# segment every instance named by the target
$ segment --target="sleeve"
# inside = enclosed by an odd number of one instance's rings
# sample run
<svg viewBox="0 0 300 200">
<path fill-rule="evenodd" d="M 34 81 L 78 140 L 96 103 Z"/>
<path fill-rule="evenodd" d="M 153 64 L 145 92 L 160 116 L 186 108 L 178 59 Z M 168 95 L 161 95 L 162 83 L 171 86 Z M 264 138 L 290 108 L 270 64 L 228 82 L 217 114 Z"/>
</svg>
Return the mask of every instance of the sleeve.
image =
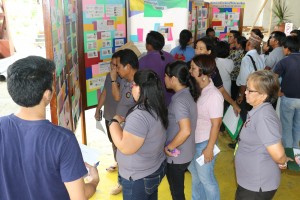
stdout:
<svg viewBox="0 0 300 200">
<path fill-rule="evenodd" d="M 260 114 L 258 121 L 257 119 L 256 131 L 257 129 L 257 134 L 260 139 L 262 142 L 266 147 L 277 143 L 281 140 L 281 130 L 282 130 L 279 119 L 275 116 L 274 115 L 276 115 L 276 113 L 273 115 L 270 113 L 268 113 L 264 112 L 264 115 Z"/>
<path fill-rule="evenodd" d="M 177 47 L 173 48 L 170 52 L 171 55 L 174 56 L 175 56 L 176 52 L 176 48 Z"/>
<path fill-rule="evenodd" d="M 207 100 L 209 103 L 208 111 L 210 120 L 211 119 L 214 118 L 218 118 L 223 117 L 224 101 L 224 100 L 221 94 L 215 93 L 211 93 L 208 99 Z"/>
<path fill-rule="evenodd" d="M 273 55 L 272 52 L 270 54 L 265 56 L 265 66 L 267 66 L 271 68 L 273 68 L 274 64 L 275 66 L 276 61 L 274 57 L 274 53 Z"/>
<path fill-rule="evenodd" d="M 250 70 L 249 62 L 251 62 L 249 56 L 245 56 L 242 60 L 239 74 L 237 80 L 237 85 L 239 86 L 244 85 L 242 86 L 246 86 L 247 78 L 250 73 L 249 68 Z"/>
<path fill-rule="evenodd" d="M 139 70 L 145 69 L 147 65 L 146 64 L 146 59 L 147 55 L 143 56 L 143 57 L 139 59 Z"/>
<path fill-rule="evenodd" d="M 223 82 L 220 75 L 218 68 L 216 67 L 215 71 L 214 71 L 212 76 L 211 77 L 212 80 L 215 86 L 215 87 L 220 88 L 223 86 Z"/>
<path fill-rule="evenodd" d="M 111 79 L 110 74 L 109 72 L 106 76 L 104 84 L 104 87 L 105 89 L 110 91 L 111 89 L 111 83 L 110 85 Z"/>
<path fill-rule="evenodd" d="M 82 177 L 87 174 L 87 170 L 84 164 L 84 163 L 79 145 L 73 132 L 66 144 L 62 145 L 62 152 L 60 156 L 60 174 L 63 182 L 70 182 L 78 179 Z"/>
<path fill-rule="evenodd" d="M 282 61 L 282 60 L 278 62 L 274 68 L 274 72 L 280 76 L 278 77 L 282 77 L 284 70 L 284 65 Z"/>
<path fill-rule="evenodd" d="M 176 122 L 178 122 L 183 119 L 190 118 L 190 115 L 188 105 L 183 101 L 185 100 L 180 100 L 182 101 L 176 101 L 174 105 L 175 110 L 176 108 L 175 115 Z"/>
<path fill-rule="evenodd" d="M 147 134 L 149 131 L 149 121 L 147 120 L 145 114 L 144 116 L 142 111 L 136 109 L 131 113 L 128 116 L 125 123 L 124 130 L 134 135 L 142 138 L 146 138 Z"/>
</svg>

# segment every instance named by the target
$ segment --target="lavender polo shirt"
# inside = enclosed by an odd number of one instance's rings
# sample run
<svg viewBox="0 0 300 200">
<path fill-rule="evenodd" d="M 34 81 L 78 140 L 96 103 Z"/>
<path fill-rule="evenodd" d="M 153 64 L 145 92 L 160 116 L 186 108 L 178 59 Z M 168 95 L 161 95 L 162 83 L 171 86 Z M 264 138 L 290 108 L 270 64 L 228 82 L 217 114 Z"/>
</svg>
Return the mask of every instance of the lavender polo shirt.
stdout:
<svg viewBox="0 0 300 200">
<path fill-rule="evenodd" d="M 131 83 L 127 81 L 127 80 L 123 78 L 120 82 L 120 90 L 121 98 L 117 106 L 116 113 L 118 115 L 123 116 L 121 117 L 126 117 L 126 115 L 130 108 L 134 106 L 135 104 L 135 102 L 132 95 L 131 87 Z"/>
<path fill-rule="evenodd" d="M 184 143 L 177 147 L 181 152 L 178 157 L 167 157 L 167 162 L 175 164 L 182 164 L 190 162 L 193 159 L 195 151 L 195 133 L 197 118 L 197 106 L 189 91 L 189 88 L 185 88 L 175 93 L 168 108 L 168 116 L 169 124 L 167 130 L 167 144 L 169 144 L 179 132 L 179 121 L 185 119 L 190 119 L 191 129 L 191 133 Z"/>
<path fill-rule="evenodd" d="M 257 192 L 261 189 L 263 192 L 277 189 L 279 186 L 281 173 L 279 167 L 273 160 L 266 148 L 271 145 L 281 142 L 282 132 L 280 121 L 275 111 L 270 103 L 264 103 L 248 112 L 247 119 L 241 131 L 239 144 L 235 158 L 235 164 L 237 181 L 239 185 L 248 190 Z"/>
<path fill-rule="evenodd" d="M 160 167 L 162 163 L 166 158 L 164 151 L 164 147 L 166 140 L 166 130 L 160 120 L 153 117 L 149 112 L 135 108 L 135 110 L 128 115 L 126 119 L 124 130 L 136 136 L 143 138 L 144 142 L 142 146 L 134 153 L 130 155 L 126 155 L 117 150 L 117 160 L 119 167 L 119 174 L 124 178 L 128 180 L 130 179 L 130 176 L 133 180 L 137 180 L 145 177 L 155 172 Z"/>
<path fill-rule="evenodd" d="M 106 77 L 104 85 L 104 89 L 106 90 L 106 96 L 104 104 L 104 112 L 103 117 L 107 120 L 108 120 L 112 119 L 115 115 L 116 114 L 116 110 L 118 102 L 116 101 L 115 100 L 112 95 L 112 80 L 109 72 Z M 119 76 L 117 78 L 117 82 L 118 84 L 121 80 Z"/>
</svg>

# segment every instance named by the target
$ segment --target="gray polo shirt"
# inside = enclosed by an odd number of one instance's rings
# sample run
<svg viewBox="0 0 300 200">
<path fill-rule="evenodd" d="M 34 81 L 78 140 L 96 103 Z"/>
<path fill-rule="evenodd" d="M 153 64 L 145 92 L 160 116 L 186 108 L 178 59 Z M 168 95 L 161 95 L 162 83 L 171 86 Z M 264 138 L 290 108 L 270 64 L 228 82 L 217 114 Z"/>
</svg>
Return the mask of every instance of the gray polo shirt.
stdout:
<svg viewBox="0 0 300 200">
<path fill-rule="evenodd" d="M 261 189 L 263 192 L 277 189 L 279 186 L 281 173 L 279 167 L 273 160 L 265 147 L 281 142 L 282 132 L 280 121 L 275 111 L 270 103 L 264 103 L 253 110 L 249 111 L 249 112 L 245 123 L 240 134 L 240 139 L 238 149 L 236 153 L 235 159 L 236 175 L 238 184 L 246 189 L 257 192 Z"/>
<path fill-rule="evenodd" d="M 166 140 L 166 130 L 163 125 L 159 119 L 155 119 L 149 112 L 135 108 L 135 110 L 128 115 L 125 122 L 124 130 L 134 135 L 139 137 L 144 138 L 144 142 L 138 151 L 130 155 L 126 155 L 117 150 L 117 160 L 119 167 L 119 172 L 122 177 L 129 180 L 130 176 L 133 180 L 137 180 L 145 177 L 155 172 L 160 167 L 162 163 L 166 158 L 164 151 L 164 147 Z"/>
<path fill-rule="evenodd" d="M 106 96 L 104 104 L 104 112 L 103 117 L 107 120 L 109 120 L 113 118 L 114 117 L 116 113 L 116 109 L 118 102 L 114 100 L 113 96 L 112 95 L 112 85 L 110 73 L 108 73 L 105 80 L 104 87 L 106 91 Z M 117 82 L 119 83 L 121 79 L 120 78 L 118 75 Z"/>
<path fill-rule="evenodd" d="M 274 66 L 283 58 L 286 56 L 283 53 L 283 47 L 277 47 L 271 51 L 269 55 L 265 55 L 265 66 L 267 66 L 274 70 Z"/>
<path fill-rule="evenodd" d="M 197 106 L 190 93 L 189 88 L 185 88 L 175 93 L 172 97 L 171 102 L 168 108 L 168 114 L 169 124 L 167 130 L 167 145 L 171 142 L 178 133 L 179 129 L 179 121 L 183 119 L 190 119 L 191 125 L 191 133 L 184 143 L 177 147 L 178 150 L 180 150 L 180 155 L 177 157 L 167 157 L 167 163 L 181 164 L 190 162 L 193 159 L 195 151 L 195 133 L 197 118 Z"/>
<path fill-rule="evenodd" d="M 118 115 L 123 116 L 121 117 L 126 117 L 126 115 L 129 109 L 135 105 L 135 102 L 132 95 L 131 89 L 131 85 L 132 83 L 127 81 L 127 80 L 123 78 L 120 82 L 120 90 L 121 98 L 117 106 L 116 113 Z"/>
</svg>

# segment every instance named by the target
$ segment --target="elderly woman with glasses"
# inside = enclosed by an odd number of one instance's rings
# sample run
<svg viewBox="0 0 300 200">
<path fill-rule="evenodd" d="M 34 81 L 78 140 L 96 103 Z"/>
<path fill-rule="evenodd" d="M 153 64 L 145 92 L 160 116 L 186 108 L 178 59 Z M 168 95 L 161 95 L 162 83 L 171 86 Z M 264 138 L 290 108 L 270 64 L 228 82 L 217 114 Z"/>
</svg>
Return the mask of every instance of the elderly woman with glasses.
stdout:
<svg viewBox="0 0 300 200">
<path fill-rule="evenodd" d="M 165 174 L 166 166 L 166 156 L 164 152 L 164 148 L 166 140 L 166 129 L 168 125 L 168 116 L 166 104 L 164 102 L 163 86 L 158 75 L 153 70 L 142 70 L 135 73 L 132 85 L 131 92 L 136 104 L 129 110 L 125 120 L 124 127 L 122 130 L 120 123 L 124 121 L 123 118 L 117 115 L 110 121 L 109 126 L 112 138 L 117 148 L 117 159 L 119 166 L 119 181 L 123 188 L 123 200 L 140 199 L 146 200 L 149 199 L 153 200 L 157 199 L 158 193 L 158 187 Z"/>
<path fill-rule="evenodd" d="M 238 186 L 236 192 L 236 200 L 251 199 L 272 199 L 275 194 L 280 183 L 280 178 L 281 174 L 280 169 L 285 169 L 287 166 L 287 162 L 291 159 L 286 156 L 281 142 L 282 132 L 280 121 L 275 111 L 272 106 L 272 103 L 276 100 L 279 89 L 279 84 L 278 79 L 273 72 L 266 70 L 261 70 L 253 73 L 248 76 L 246 89 L 245 93 L 247 102 L 253 107 L 248 113 L 246 121 L 241 131 L 235 158 L 235 162 L 236 174 Z"/>
</svg>

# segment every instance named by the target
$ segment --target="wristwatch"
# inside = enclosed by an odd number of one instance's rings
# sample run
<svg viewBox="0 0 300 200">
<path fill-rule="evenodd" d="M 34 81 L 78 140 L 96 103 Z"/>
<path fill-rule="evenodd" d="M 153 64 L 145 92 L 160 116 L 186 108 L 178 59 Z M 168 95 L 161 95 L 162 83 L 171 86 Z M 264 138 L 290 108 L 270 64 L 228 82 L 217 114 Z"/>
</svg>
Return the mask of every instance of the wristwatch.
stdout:
<svg viewBox="0 0 300 200">
<path fill-rule="evenodd" d="M 119 123 L 119 121 L 115 119 L 111 119 L 108 124 L 109 127 L 113 122 Z"/>
<path fill-rule="evenodd" d="M 111 83 L 115 83 L 113 82 L 117 83 L 117 81 L 116 80 L 112 80 Z"/>
</svg>

